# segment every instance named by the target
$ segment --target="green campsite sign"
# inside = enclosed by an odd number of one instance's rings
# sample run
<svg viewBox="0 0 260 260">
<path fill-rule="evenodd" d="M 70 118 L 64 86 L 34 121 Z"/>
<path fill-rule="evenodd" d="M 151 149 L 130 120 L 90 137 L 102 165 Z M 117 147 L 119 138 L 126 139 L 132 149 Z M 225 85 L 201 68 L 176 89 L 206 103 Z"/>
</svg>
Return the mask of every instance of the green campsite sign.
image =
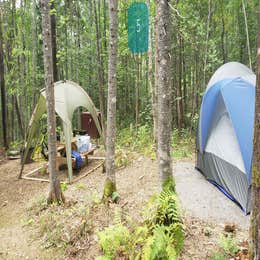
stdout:
<svg viewBox="0 0 260 260">
<path fill-rule="evenodd" d="M 128 10 L 128 45 L 130 50 L 134 53 L 143 53 L 147 51 L 148 49 L 149 23 L 149 14 L 147 5 L 143 2 L 135 2 L 133 3 L 132 3 Z"/>
</svg>

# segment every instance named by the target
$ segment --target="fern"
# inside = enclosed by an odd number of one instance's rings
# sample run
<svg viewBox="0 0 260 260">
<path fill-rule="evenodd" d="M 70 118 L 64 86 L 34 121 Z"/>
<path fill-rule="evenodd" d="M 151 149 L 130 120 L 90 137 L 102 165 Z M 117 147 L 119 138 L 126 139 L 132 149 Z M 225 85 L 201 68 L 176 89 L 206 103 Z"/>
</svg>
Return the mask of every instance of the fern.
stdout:
<svg viewBox="0 0 260 260">
<path fill-rule="evenodd" d="M 107 228 L 98 234 L 99 238 L 99 243 L 107 258 L 108 259 L 113 259 L 119 256 L 123 256 L 131 260 L 135 260 L 139 259 L 146 260 L 169 260 L 177 259 L 183 246 L 184 238 L 184 226 L 181 219 L 179 203 L 172 184 L 164 187 L 163 191 L 157 196 L 151 199 L 146 215 L 146 219 L 143 225 L 130 225 L 130 219 L 126 222 L 129 229 L 124 225 L 125 219 L 121 211 L 117 211 L 115 214 L 114 221 L 115 225 Z"/>
<path fill-rule="evenodd" d="M 146 243 L 143 249 L 143 253 L 142 258 L 144 260 L 167 259 L 173 259 L 171 260 L 177 259 L 177 256 L 176 251 L 173 245 L 173 239 L 166 231 L 166 227 L 164 226 L 158 226 L 153 230 L 153 235 L 147 238 Z"/>
<path fill-rule="evenodd" d="M 150 217 L 147 218 L 145 222 L 149 228 L 150 234 L 143 248 L 143 254 L 142 259 L 146 260 L 151 259 L 177 259 L 178 254 L 180 253 L 183 246 L 184 240 L 184 226 L 181 219 L 179 203 L 178 198 L 175 192 L 173 182 L 169 185 L 165 185 L 164 188 L 151 205 L 150 208 Z"/>
<path fill-rule="evenodd" d="M 126 249 L 130 240 L 130 233 L 127 227 L 126 227 L 121 224 L 116 224 L 118 225 L 111 226 L 102 231 L 98 233 L 99 241 L 99 243 L 101 247 L 104 252 L 106 257 L 113 259 L 117 254 L 118 253 L 122 253 L 123 255 L 126 251 Z"/>
<path fill-rule="evenodd" d="M 180 208 L 178 198 L 174 191 L 170 188 L 164 188 L 160 194 L 158 195 L 156 200 L 152 203 L 147 212 L 150 212 L 146 220 L 146 222 L 151 229 L 153 229 L 153 226 L 158 225 L 156 224 L 162 225 L 169 226 L 174 223 L 181 223 L 182 221 L 181 222 Z"/>
<path fill-rule="evenodd" d="M 232 255 L 236 253 L 239 249 L 238 245 L 234 238 L 233 234 L 229 234 L 225 235 L 221 234 L 220 236 L 219 243 L 220 247 L 222 247 L 227 254 L 231 254 Z"/>
</svg>

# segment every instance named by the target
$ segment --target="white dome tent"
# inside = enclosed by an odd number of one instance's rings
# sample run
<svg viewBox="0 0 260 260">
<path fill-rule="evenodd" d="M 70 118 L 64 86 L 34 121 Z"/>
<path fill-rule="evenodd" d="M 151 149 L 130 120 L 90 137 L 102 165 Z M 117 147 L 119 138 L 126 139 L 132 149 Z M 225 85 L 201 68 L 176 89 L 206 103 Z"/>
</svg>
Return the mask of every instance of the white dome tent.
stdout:
<svg viewBox="0 0 260 260">
<path fill-rule="evenodd" d="M 84 107 L 89 111 L 92 116 L 101 137 L 103 140 L 103 135 L 100 123 L 98 119 L 97 111 L 94 104 L 91 99 L 85 91 L 77 84 L 71 81 L 60 81 L 55 83 L 54 84 L 55 106 L 55 111 L 62 120 L 63 126 L 63 130 L 65 138 L 66 152 L 67 154 L 71 154 L 72 123 L 73 114 L 76 108 L 80 107 Z M 21 169 L 20 173 L 19 178 L 21 178 L 26 158 L 33 139 L 38 138 L 39 122 L 42 116 L 46 110 L 46 96 L 45 89 L 42 89 L 40 97 L 38 103 L 35 108 L 30 121 L 26 140 L 24 153 L 21 160 Z M 67 156 L 68 173 L 69 181 L 73 180 L 72 179 L 72 163 L 71 156 Z"/>
</svg>

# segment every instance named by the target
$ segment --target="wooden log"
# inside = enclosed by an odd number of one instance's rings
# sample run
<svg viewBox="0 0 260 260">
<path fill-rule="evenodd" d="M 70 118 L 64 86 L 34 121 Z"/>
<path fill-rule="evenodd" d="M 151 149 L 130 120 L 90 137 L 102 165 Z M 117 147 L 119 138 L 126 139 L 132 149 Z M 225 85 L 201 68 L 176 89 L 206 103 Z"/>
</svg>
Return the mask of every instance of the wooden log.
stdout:
<svg viewBox="0 0 260 260">
<path fill-rule="evenodd" d="M 90 174 L 91 173 L 96 170 L 104 164 L 104 161 L 103 161 L 100 163 L 92 169 L 90 170 L 84 174 L 74 179 L 73 179 L 71 183 L 74 183 Z"/>
</svg>

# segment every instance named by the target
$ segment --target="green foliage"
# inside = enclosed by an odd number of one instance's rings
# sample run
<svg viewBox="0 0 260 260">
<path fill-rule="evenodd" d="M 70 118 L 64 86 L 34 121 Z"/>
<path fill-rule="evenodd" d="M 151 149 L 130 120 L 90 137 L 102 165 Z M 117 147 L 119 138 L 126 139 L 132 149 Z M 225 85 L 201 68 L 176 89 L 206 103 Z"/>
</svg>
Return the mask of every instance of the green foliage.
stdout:
<svg viewBox="0 0 260 260">
<path fill-rule="evenodd" d="M 112 201 L 116 203 L 118 201 L 119 197 L 119 196 L 118 192 L 114 191 L 112 194 L 111 199 L 112 197 Z"/>
<path fill-rule="evenodd" d="M 116 159 L 115 161 L 116 167 L 124 167 L 131 163 L 133 160 L 137 159 L 140 154 L 151 158 L 152 159 L 156 158 L 154 141 L 152 131 L 152 127 L 148 124 L 141 126 L 137 129 L 132 127 L 123 129 L 118 133 L 116 145 Z M 177 160 L 188 157 L 190 158 L 194 155 L 195 146 L 194 137 L 190 134 L 188 130 L 183 129 L 180 135 L 177 129 L 175 129 L 172 136 L 173 158 Z"/>
<path fill-rule="evenodd" d="M 164 191 L 166 190 L 170 191 L 175 192 L 175 181 L 173 177 L 172 176 L 170 177 L 165 181 L 164 181 L 163 185 L 163 189 Z"/>
<path fill-rule="evenodd" d="M 219 249 L 215 252 L 212 255 L 212 259 L 215 260 L 228 260 L 232 256 L 234 257 L 237 252 L 238 252 L 239 248 L 238 243 L 237 243 L 233 234 L 228 233 L 226 234 L 221 234 L 218 241 Z"/>
<path fill-rule="evenodd" d="M 21 222 L 22 226 L 30 226 L 34 224 L 35 222 L 33 218 L 28 218 L 26 219 L 22 219 Z"/>
<path fill-rule="evenodd" d="M 15 141 L 11 142 L 11 144 L 9 146 L 9 150 L 19 150 L 21 147 L 23 143 L 20 141 Z"/>
<path fill-rule="evenodd" d="M 239 249 L 239 247 L 235 239 L 233 234 L 221 234 L 219 240 L 219 246 L 224 249 L 224 251 L 228 254 L 234 255 Z"/>
<path fill-rule="evenodd" d="M 97 260 L 111 260 L 111 258 L 107 256 L 100 256 L 95 259 Z"/>
<path fill-rule="evenodd" d="M 68 183 L 64 182 L 61 183 L 61 188 L 62 192 L 66 191 L 68 188 Z"/>
<path fill-rule="evenodd" d="M 174 160 L 179 160 L 185 158 L 192 158 L 193 155 L 195 150 L 195 140 L 194 136 L 192 136 L 188 130 L 184 129 L 182 129 L 182 133 L 181 131 L 180 135 L 177 129 L 174 129 L 172 137 L 173 157 Z"/>
<path fill-rule="evenodd" d="M 104 198 L 108 198 L 110 197 L 112 198 L 114 192 L 116 192 L 116 187 L 114 182 L 108 178 L 107 178 L 105 182 L 103 196 Z"/>
<path fill-rule="evenodd" d="M 180 208 L 178 198 L 173 190 L 171 185 L 170 188 L 164 188 L 155 201 L 149 208 L 148 211 L 150 215 L 147 219 L 146 222 L 151 231 L 159 226 L 163 226 L 166 234 L 170 236 L 175 247 L 176 253 L 179 254 L 183 246 L 184 238 L 184 226 L 181 219 L 180 212 Z"/>
<path fill-rule="evenodd" d="M 214 252 L 212 256 L 212 260 L 229 260 L 230 258 L 226 253 L 220 252 Z"/>
<path fill-rule="evenodd" d="M 118 254 L 124 254 L 125 251 L 130 239 L 130 233 L 127 227 L 126 227 L 121 224 L 116 224 L 118 225 L 111 226 L 105 229 L 105 230 L 98 233 L 99 241 L 99 243 L 106 256 L 111 258 L 112 259 Z"/>
<path fill-rule="evenodd" d="M 207 227 L 202 231 L 204 231 L 204 235 L 208 237 L 212 236 L 213 232 L 212 228 L 208 227 Z"/>
<path fill-rule="evenodd" d="M 86 188 L 85 184 L 83 183 L 78 183 L 75 187 L 76 190 L 85 190 Z"/>
<path fill-rule="evenodd" d="M 99 243 L 105 255 L 105 259 L 114 259 L 118 256 L 127 258 L 128 259 L 141 259 L 145 260 L 160 259 L 167 259 L 172 260 L 177 259 L 180 252 L 183 246 L 184 238 L 184 227 L 181 220 L 177 197 L 171 185 L 166 188 L 157 196 L 152 197 L 147 209 L 145 220 L 143 224 L 135 226 L 131 225 L 130 220 L 124 225 L 121 219 L 121 215 L 118 211 L 115 215 L 115 224 L 98 233 L 99 239 Z"/>
<path fill-rule="evenodd" d="M 154 228 L 153 233 L 152 235 L 148 237 L 144 246 L 143 251 L 142 259 L 145 260 L 167 259 L 169 259 L 173 260 L 177 259 L 177 255 L 176 250 L 173 243 L 174 242 L 172 234 L 171 236 L 168 231 L 166 226 L 159 226 L 159 225 Z"/>
<path fill-rule="evenodd" d="M 155 160 L 155 155 L 154 146 L 151 127 L 148 125 L 143 125 L 137 129 L 132 127 L 123 129 L 120 131 L 117 137 L 116 148 L 116 159 L 115 161 L 116 167 L 123 167 L 128 165 L 132 161 L 138 157 L 138 155 L 142 154 Z"/>
<path fill-rule="evenodd" d="M 34 197 L 30 203 L 29 204 L 28 209 L 30 213 L 31 216 L 36 215 L 37 215 L 42 211 L 47 208 L 47 200 L 45 196 L 41 194 L 41 195 Z"/>
</svg>

